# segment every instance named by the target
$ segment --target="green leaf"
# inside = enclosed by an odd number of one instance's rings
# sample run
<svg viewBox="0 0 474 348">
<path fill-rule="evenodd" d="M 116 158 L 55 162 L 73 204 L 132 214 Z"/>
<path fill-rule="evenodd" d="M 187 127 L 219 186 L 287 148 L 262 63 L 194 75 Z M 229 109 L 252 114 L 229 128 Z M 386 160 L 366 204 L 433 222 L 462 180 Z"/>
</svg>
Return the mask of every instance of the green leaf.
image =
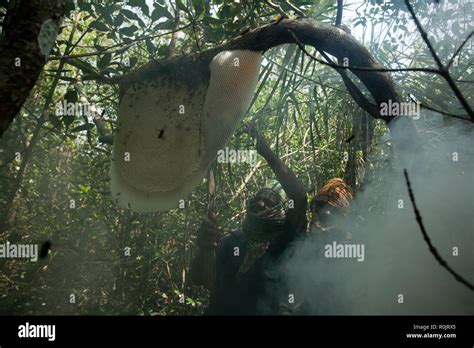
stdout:
<svg viewBox="0 0 474 348">
<path fill-rule="evenodd" d="M 129 10 L 123 9 L 122 12 L 122 14 L 126 17 L 131 20 L 135 20 L 139 22 L 144 28 L 145 26 L 145 25 L 141 18 L 135 13 Z"/>
<path fill-rule="evenodd" d="M 89 192 L 91 189 L 91 187 L 87 185 L 81 185 L 79 186 L 81 191 L 85 193 Z"/>
<path fill-rule="evenodd" d="M 108 6 L 109 7 L 106 7 L 99 5 L 96 4 L 95 7 L 97 11 L 100 14 L 104 21 L 110 25 L 114 24 L 113 23 L 113 21 L 111 15 L 113 12 L 114 11 L 112 7 Z"/>
<path fill-rule="evenodd" d="M 67 0 L 66 5 L 66 17 L 69 17 L 70 13 L 75 10 L 75 4 L 73 0 Z"/>
<path fill-rule="evenodd" d="M 123 24 L 124 20 L 124 16 L 121 14 L 117 15 L 114 19 L 114 24 L 116 27 L 120 27 Z"/>
<path fill-rule="evenodd" d="M 157 24 L 154 28 L 156 30 L 173 30 L 174 28 L 174 21 L 170 20 L 168 20 L 168 21 Z"/>
<path fill-rule="evenodd" d="M 97 76 L 93 75 L 83 75 L 81 78 L 82 81 L 96 80 L 97 78 Z"/>
<path fill-rule="evenodd" d="M 70 125 L 74 122 L 75 118 L 75 116 L 63 116 L 62 119 L 63 122 L 66 127 L 70 127 L 68 126 Z"/>
<path fill-rule="evenodd" d="M 99 31 L 101 31 L 106 32 L 110 30 L 108 26 L 102 22 L 98 21 L 96 21 L 92 23 L 90 27 Z"/>
<path fill-rule="evenodd" d="M 189 12 L 186 6 L 185 6 L 181 0 L 176 0 L 176 5 L 178 8 L 179 9 L 187 13 L 189 13 Z"/>
<path fill-rule="evenodd" d="M 224 4 L 218 13 L 218 16 L 221 18 L 231 18 L 232 16 L 231 12 L 232 12 L 231 6 L 227 4 Z"/>
<path fill-rule="evenodd" d="M 78 1 L 78 5 L 80 10 L 82 11 L 89 12 L 89 13 L 93 12 L 92 9 L 91 3 L 84 1 Z"/>
<path fill-rule="evenodd" d="M 71 61 L 75 64 L 73 65 L 77 67 L 80 69 L 85 72 L 91 73 L 91 72 L 95 73 L 96 71 L 94 67 L 89 63 L 88 62 L 75 58 L 77 59 L 73 59 L 69 60 Z"/>
<path fill-rule="evenodd" d="M 148 52 L 152 55 L 154 54 L 156 49 L 151 40 L 150 39 L 146 39 L 145 41 L 146 47 Z"/>
<path fill-rule="evenodd" d="M 209 26 L 218 26 L 222 25 L 225 21 L 224 20 L 212 17 L 205 17 L 204 19 L 203 17 L 202 23 Z"/>
<path fill-rule="evenodd" d="M 135 7 L 143 7 L 141 6 L 146 5 L 146 1 L 144 0 L 129 0 L 126 2 L 128 6 Z"/>
<path fill-rule="evenodd" d="M 71 82 L 75 82 L 77 81 L 76 78 L 74 78 L 67 76 L 60 76 L 59 79 L 62 80 Z"/>
<path fill-rule="evenodd" d="M 124 35 L 129 36 L 133 36 L 134 34 L 138 29 L 139 28 L 133 25 L 129 27 L 126 27 L 119 29 L 119 32 Z"/>
<path fill-rule="evenodd" d="M 97 65 L 100 70 L 104 70 L 108 66 L 111 61 L 112 57 L 112 54 L 110 53 L 106 53 L 108 54 L 105 54 L 98 60 Z"/>
<path fill-rule="evenodd" d="M 142 12 L 147 16 L 150 17 L 149 8 L 145 3 L 145 5 L 141 7 Z"/>
<path fill-rule="evenodd" d="M 135 66 L 138 61 L 139 60 L 135 57 L 131 57 L 129 60 L 129 64 L 130 68 L 134 66 Z"/>
<path fill-rule="evenodd" d="M 87 123 L 80 126 L 73 128 L 70 132 L 72 133 L 77 132 L 90 130 L 90 129 L 94 128 L 94 124 L 92 123 Z"/>
<path fill-rule="evenodd" d="M 157 3 L 154 3 L 154 9 L 151 15 L 151 19 L 154 21 L 155 21 L 163 17 L 167 17 L 169 19 L 173 19 L 173 17 L 169 11 L 167 10 L 166 6 L 163 6 Z"/>
<path fill-rule="evenodd" d="M 149 9 L 147 5 L 145 0 L 129 0 L 127 3 L 127 5 L 134 7 L 139 7 L 142 11 L 142 12 L 148 16 L 149 14 Z"/>
<path fill-rule="evenodd" d="M 195 9 L 196 17 L 198 17 L 203 13 L 204 13 L 205 8 L 205 4 L 204 0 L 192 0 L 193 8 Z"/>
<path fill-rule="evenodd" d="M 105 75 L 104 76 L 111 74 L 119 74 L 119 71 L 117 69 L 110 67 L 105 68 L 107 69 L 101 70 L 101 75 Z"/>
<path fill-rule="evenodd" d="M 49 118 L 50 123 L 57 129 L 61 129 L 63 125 L 61 121 L 57 115 L 53 113 L 50 113 L 48 118 Z"/>
<path fill-rule="evenodd" d="M 64 100 L 65 100 L 69 103 L 74 103 L 78 100 L 78 96 L 76 91 L 74 90 L 69 90 L 64 96 Z"/>
</svg>

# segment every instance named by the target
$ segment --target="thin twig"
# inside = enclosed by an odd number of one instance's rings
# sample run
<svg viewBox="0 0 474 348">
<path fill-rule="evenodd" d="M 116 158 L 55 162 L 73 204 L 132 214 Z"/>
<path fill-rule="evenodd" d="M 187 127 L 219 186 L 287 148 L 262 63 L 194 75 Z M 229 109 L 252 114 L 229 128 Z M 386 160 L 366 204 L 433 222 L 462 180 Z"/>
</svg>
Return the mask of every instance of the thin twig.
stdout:
<svg viewBox="0 0 474 348">
<path fill-rule="evenodd" d="M 123 50 L 129 49 L 132 45 L 140 41 L 148 39 L 156 38 L 168 35 L 185 29 L 191 25 L 191 22 L 179 28 L 175 28 L 174 30 L 159 34 L 153 35 L 148 35 L 142 36 L 132 40 L 126 42 L 122 42 L 105 48 L 99 51 L 81 54 L 72 55 L 56 56 L 50 56 L 48 60 L 62 60 L 66 59 L 86 57 L 91 56 L 100 55 L 108 53 L 114 53 L 119 52 Z M 110 50 L 117 47 L 123 46 L 126 45 L 126 47 L 122 47 L 118 49 L 111 51 Z"/>
<path fill-rule="evenodd" d="M 283 0 L 284 3 L 296 14 L 300 17 L 306 17 L 305 13 L 303 12 L 297 7 L 289 1 L 287 0 Z"/>
<path fill-rule="evenodd" d="M 453 270 L 448 264 L 439 254 L 436 248 L 433 246 L 424 226 L 421 215 L 417 207 L 408 174 L 406 169 L 404 169 L 404 174 L 406 181 L 407 186 L 410 199 L 412 203 L 416 219 L 417 222 L 421 230 L 424 239 L 428 246 L 430 251 L 441 266 L 445 268 L 448 272 L 452 274 L 455 279 L 459 282 L 463 284 L 471 290 L 474 291 L 474 285 L 465 279 Z"/>
<path fill-rule="evenodd" d="M 167 47 L 164 55 L 166 59 L 171 57 L 175 54 L 177 39 L 178 41 L 178 33 L 180 22 L 180 10 L 176 8 L 175 11 L 174 26 L 173 33 L 172 33 L 170 41 Z"/>
<path fill-rule="evenodd" d="M 266 1 L 269 6 L 275 10 L 284 18 L 289 18 L 289 17 L 281 7 L 281 6 L 278 5 L 274 3 L 270 0 L 268 0 Z"/>
<path fill-rule="evenodd" d="M 342 22 L 343 8 L 343 0 L 337 0 L 337 11 L 336 15 L 335 26 L 340 26 Z"/>
<path fill-rule="evenodd" d="M 474 31 L 471 31 L 471 32 L 462 43 L 455 52 L 452 57 L 448 63 L 446 67 L 448 69 L 450 68 L 454 61 L 454 60 L 461 51 L 462 49 L 465 45 L 470 39 L 474 34 Z"/>
<path fill-rule="evenodd" d="M 423 40 L 426 44 L 429 50 L 439 69 L 442 70 L 444 69 L 444 65 L 443 65 L 434 48 L 430 41 L 426 32 L 423 28 L 413 9 L 413 8 L 410 3 L 409 0 L 405 0 L 405 3 L 412 17 Z"/>
<path fill-rule="evenodd" d="M 420 107 L 425 109 L 433 111 L 440 114 L 454 118 L 459 119 L 470 122 L 470 119 L 463 117 L 463 115 L 459 115 L 453 114 L 440 110 L 434 108 L 428 105 L 422 103 L 415 99 L 413 95 L 410 95 L 410 99 L 415 103 L 419 103 Z"/>
<path fill-rule="evenodd" d="M 334 69 L 339 73 L 349 93 L 355 101 L 362 109 L 366 111 L 371 115 L 376 118 L 380 117 L 379 114 L 379 110 L 377 106 L 373 104 L 369 101 L 358 87 L 350 78 L 347 74 L 346 71 L 338 68 Z M 332 63 L 334 62 L 330 58 L 324 51 L 320 51 L 320 54 L 325 58 L 327 62 Z"/>
<path fill-rule="evenodd" d="M 439 69 L 439 73 L 446 81 L 450 87 L 465 110 L 466 110 L 470 117 L 472 122 L 474 122 L 474 113 L 471 107 L 455 83 L 449 73 L 449 70 L 443 65 L 434 48 L 430 41 L 426 32 L 423 28 L 412 7 L 409 0 L 405 0 L 405 3 L 413 19 L 422 38 L 428 47 L 429 50 Z"/>
<path fill-rule="evenodd" d="M 293 31 L 291 29 L 287 29 L 294 38 L 296 43 L 303 52 L 305 54 L 312 59 L 324 65 L 326 65 L 336 69 L 347 69 L 355 71 L 378 72 L 419 72 L 434 73 L 442 75 L 442 73 L 440 70 L 432 68 L 396 68 L 392 69 L 382 68 L 377 68 L 363 67 L 347 65 L 341 65 L 327 62 L 316 57 L 312 54 L 306 50 L 304 46 Z"/>
<path fill-rule="evenodd" d="M 348 65 L 346 66 L 333 63 L 327 62 L 316 57 L 305 49 L 304 45 L 300 41 L 296 35 L 291 29 L 287 29 L 293 37 L 296 43 L 303 52 L 306 55 L 312 59 L 324 65 L 326 65 L 336 69 L 348 69 L 354 71 L 381 72 L 418 72 L 433 73 L 441 75 L 447 82 L 451 89 L 454 93 L 464 108 L 467 112 L 471 119 L 470 121 L 474 123 L 474 115 L 472 110 L 464 97 L 455 84 L 448 71 L 442 65 L 442 69 L 424 68 L 397 68 L 393 69 L 360 67 Z"/>
<path fill-rule="evenodd" d="M 87 57 L 103 55 L 107 54 L 120 53 L 125 51 L 131 48 L 132 44 L 129 44 L 129 45 L 112 50 L 111 51 L 111 47 L 105 48 L 101 50 L 93 52 L 63 56 L 55 56 L 50 58 L 50 60 L 60 60 L 71 59 Z"/>
<path fill-rule="evenodd" d="M 470 123 L 470 119 L 463 117 L 460 115 L 453 114 L 440 110 L 434 108 L 422 103 L 420 103 L 420 107 L 425 109 L 430 110 L 443 115 L 446 116 L 458 119 L 465 121 L 469 121 Z"/>
</svg>

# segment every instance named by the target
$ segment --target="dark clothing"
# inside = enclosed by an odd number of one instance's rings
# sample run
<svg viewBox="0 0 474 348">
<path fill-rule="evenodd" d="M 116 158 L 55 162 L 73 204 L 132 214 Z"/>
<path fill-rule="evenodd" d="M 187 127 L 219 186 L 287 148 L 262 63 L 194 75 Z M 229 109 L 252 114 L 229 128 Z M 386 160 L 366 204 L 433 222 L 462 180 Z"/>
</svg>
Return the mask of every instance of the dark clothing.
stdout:
<svg viewBox="0 0 474 348">
<path fill-rule="evenodd" d="M 230 233 L 223 237 L 219 244 L 216 259 L 216 285 L 211 292 L 208 314 L 215 315 L 249 315 L 257 313 L 257 304 L 258 300 L 264 293 L 265 284 L 267 280 L 264 274 L 263 265 L 264 259 L 269 260 L 264 256 L 257 260 L 249 271 L 242 275 L 238 280 L 237 273 L 244 259 L 246 248 L 241 229 Z"/>
<path fill-rule="evenodd" d="M 216 258 L 216 281 L 214 287 L 211 291 L 209 308 L 206 314 L 215 315 L 273 315 L 278 314 L 280 302 L 288 303 L 288 292 L 282 284 L 278 270 L 283 253 L 295 237 L 303 235 L 306 229 L 306 201 L 295 202 L 295 206 L 290 210 L 285 225 L 285 233 L 279 242 L 272 244 L 264 255 L 257 259 L 248 271 L 238 275 L 238 271 L 244 259 L 246 251 L 246 241 L 241 229 L 232 232 L 224 236 L 219 243 Z"/>
</svg>

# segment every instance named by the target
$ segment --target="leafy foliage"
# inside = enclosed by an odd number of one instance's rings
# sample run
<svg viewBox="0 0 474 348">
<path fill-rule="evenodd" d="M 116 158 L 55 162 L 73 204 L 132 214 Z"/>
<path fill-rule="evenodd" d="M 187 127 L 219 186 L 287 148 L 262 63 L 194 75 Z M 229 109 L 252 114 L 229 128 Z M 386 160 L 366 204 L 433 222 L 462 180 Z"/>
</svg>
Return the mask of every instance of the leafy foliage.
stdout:
<svg viewBox="0 0 474 348">
<path fill-rule="evenodd" d="M 85 101 L 95 106 L 105 122 L 105 129 L 111 133 L 116 129 L 118 90 L 110 85 L 97 83 L 96 78 L 119 76 L 152 59 L 161 59 L 167 56 L 172 31 L 177 30 L 175 54 L 185 54 L 206 49 L 238 35 L 243 31 L 269 22 L 279 15 L 263 1 L 242 1 L 238 2 L 193 0 L 161 1 L 130 0 L 95 2 L 79 1 L 77 9 L 71 2 L 69 16 L 52 52 L 55 57 L 49 63 L 24 108 L 3 138 L 0 153 L 0 215 L 4 217 L 0 240 L 8 240 L 12 243 L 41 243 L 51 240 L 52 246 L 49 257 L 36 263 L 14 260 L 0 260 L 0 314 L 122 314 L 155 315 L 201 314 L 207 304 L 208 291 L 189 282 L 189 266 L 196 249 L 195 241 L 196 231 L 207 210 L 208 194 L 206 183 L 201 184 L 187 199 L 185 208 L 154 214 L 138 214 L 118 209 L 110 199 L 108 172 L 111 145 L 98 141 L 101 135 L 90 115 L 72 116 L 56 114 L 57 103 Z M 304 182 L 311 196 L 327 180 L 336 176 L 345 177 L 357 188 L 367 181 L 376 186 L 378 180 L 369 174 L 376 167 L 383 166 L 390 153 L 389 140 L 379 140 L 386 130 L 384 125 L 371 119 L 359 109 L 350 97 L 336 72 L 311 60 L 293 45 L 280 47 L 266 53 L 256 94 L 246 118 L 272 143 L 272 147 Z M 355 5 L 343 16 L 353 32 L 385 66 L 431 66 L 432 60 L 399 2 L 366 1 Z M 220 225 L 228 230 L 240 224 L 248 199 L 274 175 L 260 157 L 256 168 L 243 164 L 213 164 L 218 192 L 214 206 Z M 438 7 L 418 0 L 415 7 L 436 42 L 436 48 L 444 61 L 449 59 L 465 35 L 472 18 L 465 18 L 469 1 L 457 7 L 451 1 Z M 394 75 L 404 95 L 413 94 L 417 99 L 444 110 L 452 110 L 456 103 L 454 96 L 447 96 L 444 82 L 431 75 L 399 73 Z M 315 20 L 332 23 L 335 17 L 335 2 L 296 0 L 291 3 Z M 472 80 L 472 69 L 468 67 L 468 53 L 462 53 L 453 68 L 456 79 Z M 240 128 L 227 146 L 234 149 L 255 149 L 254 144 Z M 463 84 L 467 95 L 472 96 L 472 84 Z M 60 56 L 69 56 L 73 64 L 63 64 Z M 291 8 L 281 1 L 281 8 L 291 14 Z M 458 15 L 459 21 L 445 20 Z M 179 10 L 180 16 L 177 27 L 175 18 Z M 30 136 L 39 131 L 39 138 Z"/>
</svg>

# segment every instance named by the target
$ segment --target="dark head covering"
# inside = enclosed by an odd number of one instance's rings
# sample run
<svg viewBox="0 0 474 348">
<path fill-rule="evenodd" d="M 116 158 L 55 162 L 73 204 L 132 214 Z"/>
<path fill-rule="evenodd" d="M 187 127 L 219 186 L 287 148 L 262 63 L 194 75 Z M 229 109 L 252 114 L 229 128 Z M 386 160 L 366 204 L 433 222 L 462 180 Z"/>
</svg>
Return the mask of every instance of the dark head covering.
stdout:
<svg viewBox="0 0 474 348">
<path fill-rule="evenodd" d="M 328 204 L 335 207 L 341 208 L 344 215 L 348 213 L 350 209 L 350 203 L 352 199 L 352 191 L 350 187 L 343 180 L 339 178 L 334 178 L 330 180 L 322 187 L 314 198 L 313 205 L 319 202 Z"/>
<path fill-rule="evenodd" d="M 284 224 L 286 219 L 288 206 L 288 199 L 286 194 L 281 185 L 276 181 L 272 181 L 257 193 L 250 201 L 247 208 L 246 218 L 243 224 L 243 231 L 247 240 L 259 242 L 269 242 L 279 235 L 284 232 Z"/>
<path fill-rule="evenodd" d="M 257 193 L 251 200 L 248 205 L 245 220 L 242 226 L 243 231 L 246 241 L 246 251 L 244 259 L 239 270 L 239 275 L 247 272 L 258 258 L 265 254 L 271 242 L 283 235 L 286 218 L 288 210 L 288 198 L 280 183 L 276 181 L 272 181 Z"/>
</svg>

